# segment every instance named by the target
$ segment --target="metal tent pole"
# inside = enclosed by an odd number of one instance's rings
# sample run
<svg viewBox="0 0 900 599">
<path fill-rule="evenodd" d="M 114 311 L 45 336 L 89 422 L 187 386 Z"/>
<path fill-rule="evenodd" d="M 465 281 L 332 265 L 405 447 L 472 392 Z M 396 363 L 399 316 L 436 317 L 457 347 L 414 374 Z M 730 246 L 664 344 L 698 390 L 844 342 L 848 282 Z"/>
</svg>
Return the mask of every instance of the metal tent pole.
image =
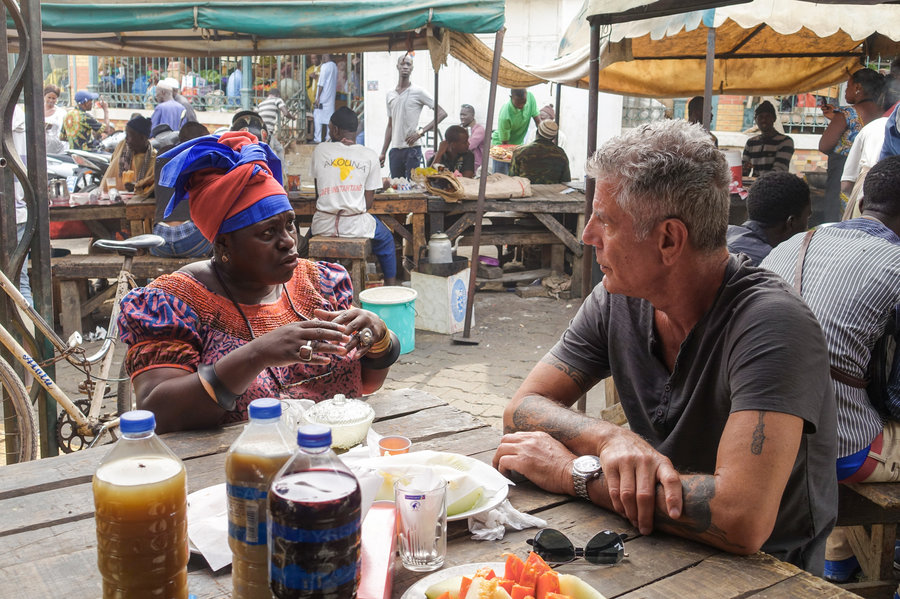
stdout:
<svg viewBox="0 0 900 599">
<path fill-rule="evenodd" d="M 433 141 L 433 149 L 434 155 L 436 157 L 439 143 L 438 138 L 438 126 L 437 117 L 438 115 L 437 110 L 439 106 L 439 70 L 435 70 L 434 75 L 434 103 L 435 107 L 434 114 L 434 123 L 433 132 L 434 136 Z M 445 35 L 449 34 L 445 31 Z"/>
<path fill-rule="evenodd" d="M 705 67 L 705 78 L 703 112 L 702 120 L 703 126 L 708 132 L 710 129 L 712 112 L 711 107 L 712 86 L 713 82 L 716 38 L 716 30 L 714 26 L 708 27 Z"/>
<path fill-rule="evenodd" d="M 599 81 L 599 66 L 600 26 L 592 21 L 590 33 L 589 84 L 588 124 L 587 143 L 587 156 L 589 160 L 597 147 L 599 93 L 598 89 Z M 585 248 L 582 259 L 582 279 L 581 292 L 582 298 L 586 298 L 591 292 L 593 285 L 592 277 L 593 253 L 589 248 Z M 586 225 L 592 214 L 592 204 L 596 183 L 594 178 L 586 176 L 585 185 L 585 200 L 584 217 Z"/>
<path fill-rule="evenodd" d="M 471 321 L 473 312 L 478 260 L 479 256 L 487 178 L 490 153 L 490 143 L 496 99 L 500 63 L 502 52 L 502 46 L 505 29 L 501 28 L 496 34 L 493 52 L 493 60 L 488 105 L 485 126 L 485 137 L 483 143 L 483 158 L 479 182 L 479 189 L 476 212 L 475 225 L 466 307 L 462 339 L 469 340 L 471 333 Z"/>
</svg>

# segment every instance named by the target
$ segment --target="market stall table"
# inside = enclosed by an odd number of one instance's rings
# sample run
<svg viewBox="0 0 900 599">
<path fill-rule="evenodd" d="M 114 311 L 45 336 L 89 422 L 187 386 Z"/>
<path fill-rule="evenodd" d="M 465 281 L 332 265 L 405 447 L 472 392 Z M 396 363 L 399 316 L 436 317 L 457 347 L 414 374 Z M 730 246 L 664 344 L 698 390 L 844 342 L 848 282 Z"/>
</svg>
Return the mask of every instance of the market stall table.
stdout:
<svg viewBox="0 0 900 599">
<path fill-rule="evenodd" d="M 585 251 L 580 237 L 584 227 L 584 192 L 562 184 L 532 185 L 532 196 L 499 200 L 484 200 L 484 216 L 490 220 L 492 213 L 504 219 L 515 218 L 531 218 L 539 224 L 537 229 L 512 226 L 497 227 L 495 231 L 485 226 L 482 231 L 481 246 L 510 244 L 521 245 L 552 245 L 572 253 L 572 290 L 581 290 L 582 259 Z M 449 203 L 440 197 L 430 196 L 428 200 L 428 236 L 441 230 L 452 240 L 465 235 L 475 222 L 477 203 L 476 199 Z M 552 270 L 563 271 L 563 252 L 558 252 L 551 258 Z M 575 223 L 567 226 L 558 220 L 559 215 Z"/>
<path fill-rule="evenodd" d="M 119 220 L 122 228 L 128 230 L 132 236 L 152 232 L 155 207 L 154 201 L 128 204 L 88 205 L 68 207 L 50 207 L 50 221 L 82 221 L 97 238 L 110 238 L 114 234 L 103 221 Z M 425 216 L 427 208 L 426 194 L 417 192 L 377 193 L 371 214 L 378 215 L 389 229 L 407 242 L 409 249 L 408 253 L 415 260 L 419 253 L 419 249 L 425 245 Z M 315 196 L 313 192 L 300 192 L 290 191 L 288 195 L 299 221 L 307 226 L 310 222 L 315 211 Z M 410 225 L 405 224 L 410 214 Z"/>
<path fill-rule="evenodd" d="M 4 551 L 0 552 L 0 597 L 94 599 L 100 595 L 100 577 L 97 569 L 91 479 L 99 461 L 110 448 L 100 447 L 63 456 L 3 467 L 0 483 L 0 509 L 4 515 L 0 530 Z M 664 534 L 655 534 L 626 542 L 627 559 L 615 566 L 593 566 L 580 560 L 559 569 L 580 576 L 608 597 L 690 597 L 694 599 L 730 597 L 856 597 L 786 563 L 761 553 L 746 557 L 732 556 L 710 547 Z M 402 434 L 412 438 L 413 450 L 431 449 L 461 453 L 489 462 L 500 439 L 500 432 L 426 392 L 410 389 L 377 393 L 368 399 L 376 412 L 375 430 L 383 435 Z M 616 515 L 577 499 L 546 493 L 527 482 L 510 489 L 509 500 L 520 511 L 536 514 L 583 546 L 593 534 L 606 528 L 636 536 L 636 531 Z M 225 452 L 241 430 L 240 425 L 221 429 L 167 434 L 162 438 L 186 463 L 190 492 L 223 482 Z M 509 531 L 501 541 L 472 541 L 464 521 L 450 523 L 446 567 L 477 562 L 498 562 L 506 550 L 524 557 L 529 548 L 526 542 L 536 530 Z M 199 556 L 191 557 L 188 587 L 199 599 L 228 598 L 232 592 L 229 567 L 214 575 Z M 406 571 L 395 558 L 392 598 L 397 599 L 424 574 Z"/>
</svg>

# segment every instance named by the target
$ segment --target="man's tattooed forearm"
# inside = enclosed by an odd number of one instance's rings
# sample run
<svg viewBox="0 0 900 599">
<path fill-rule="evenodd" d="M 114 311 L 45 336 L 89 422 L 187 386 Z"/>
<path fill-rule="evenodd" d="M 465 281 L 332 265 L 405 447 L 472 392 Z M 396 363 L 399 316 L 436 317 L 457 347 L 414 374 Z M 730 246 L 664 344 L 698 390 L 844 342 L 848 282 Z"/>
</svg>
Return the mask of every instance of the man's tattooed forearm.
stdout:
<svg viewBox="0 0 900 599">
<path fill-rule="evenodd" d="M 513 415 L 513 427 L 506 427 L 505 432 L 541 430 L 563 442 L 576 438 L 591 426 L 591 421 L 584 416 L 571 411 L 543 397 L 537 396 L 525 396 L 520 402 Z"/>
<path fill-rule="evenodd" d="M 760 411 L 757 425 L 753 433 L 751 445 L 751 453 L 755 455 L 760 455 L 763 449 L 763 445 L 766 438 L 764 431 L 765 430 L 764 417 L 764 412 Z"/>
<path fill-rule="evenodd" d="M 729 540 L 724 531 L 717 527 L 712 521 L 712 515 L 710 504 L 715 495 L 715 480 L 713 476 L 699 475 L 682 479 L 683 493 L 683 506 L 681 519 L 676 521 L 670 518 L 664 509 L 658 509 L 654 515 L 657 523 L 673 533 L 691 537 L 701 535 L 714 538 L 722 544 L 731 546 L 738 550 L 745 547 Z M 658 496 L 663 494 L 662 485 L 657 485 Z"/>
<path fill-rule="evenodd" d="M 552 366 L 573 380 L 573 381 L 583 393 L 588 391 L 598 380 L 558 359 L 548 352 L 540 361 Z"/>
</svg>

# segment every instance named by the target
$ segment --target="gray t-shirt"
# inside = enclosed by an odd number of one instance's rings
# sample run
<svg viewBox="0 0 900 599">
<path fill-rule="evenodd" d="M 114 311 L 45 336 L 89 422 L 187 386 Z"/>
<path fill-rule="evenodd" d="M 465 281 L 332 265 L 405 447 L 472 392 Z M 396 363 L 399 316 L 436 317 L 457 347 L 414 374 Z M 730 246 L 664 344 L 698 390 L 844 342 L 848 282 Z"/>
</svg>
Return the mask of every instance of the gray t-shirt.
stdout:
<svg viewBox="0 0 900 599">
<path fill-rule="evenodd" d="M 731 255 L 723 283 L 710 310 L 699 321 L 682 344 L 671 375 L 661 358 L 660 342 L 653 323 L 654 307 L 645 300 L 607 293 L 602 283 L 596 287 L 550 353 L 569 365 L 598 378 L 613 375 L 630 428 L 671 460 L 680 473 L 714 473 L 719 440 L 730 413 L 743 410 L 781 411 L 805 420 L 802 442 L 782 499 L 775 527 L 762 550 L 820 576 L 823 570 L 825 541 L 837 516 L 836 447 L 835 409 L 825 338 L 814 315 L 782 279 Z"/>
<path fill-rule="evenodd" d="M 434 100 L 421 88 L 412 84 L 407 88 L 399 93 L 394 89 L 390 90 L 386 99 L 388 113 L 392 120 L 392 129 L 391 148 L 403 148 L 412 147 L 407 144 L 406 138 L 417 130 L 421 113 L 424 105 L 434 109 Z M 415 146 L 421 145 L 421 140 L 417 140 Z"/>
</svg>

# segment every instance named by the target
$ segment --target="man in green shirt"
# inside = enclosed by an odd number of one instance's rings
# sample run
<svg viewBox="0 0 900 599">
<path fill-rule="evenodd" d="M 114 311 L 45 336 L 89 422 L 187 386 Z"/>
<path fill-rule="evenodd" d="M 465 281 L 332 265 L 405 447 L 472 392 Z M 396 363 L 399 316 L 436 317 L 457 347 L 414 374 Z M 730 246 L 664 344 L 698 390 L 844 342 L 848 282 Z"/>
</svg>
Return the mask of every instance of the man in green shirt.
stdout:
<svg viewBox="0 0 900 599">
<path fill-rule="evenodd" d="M 501 108 L 496 129 L 492 132 L 492 146 L 509 144 L 520 145 L 524 140 L 528 127 L 530 118 L 534 120 L 536 126 L 540 125 L 539 114 L 534 96 L 524 89 L 511 89 L 510 101 Z M 494 173 L 509 173 L 509 163 L 499 161 L 492 159 Z"/>
</svg>

